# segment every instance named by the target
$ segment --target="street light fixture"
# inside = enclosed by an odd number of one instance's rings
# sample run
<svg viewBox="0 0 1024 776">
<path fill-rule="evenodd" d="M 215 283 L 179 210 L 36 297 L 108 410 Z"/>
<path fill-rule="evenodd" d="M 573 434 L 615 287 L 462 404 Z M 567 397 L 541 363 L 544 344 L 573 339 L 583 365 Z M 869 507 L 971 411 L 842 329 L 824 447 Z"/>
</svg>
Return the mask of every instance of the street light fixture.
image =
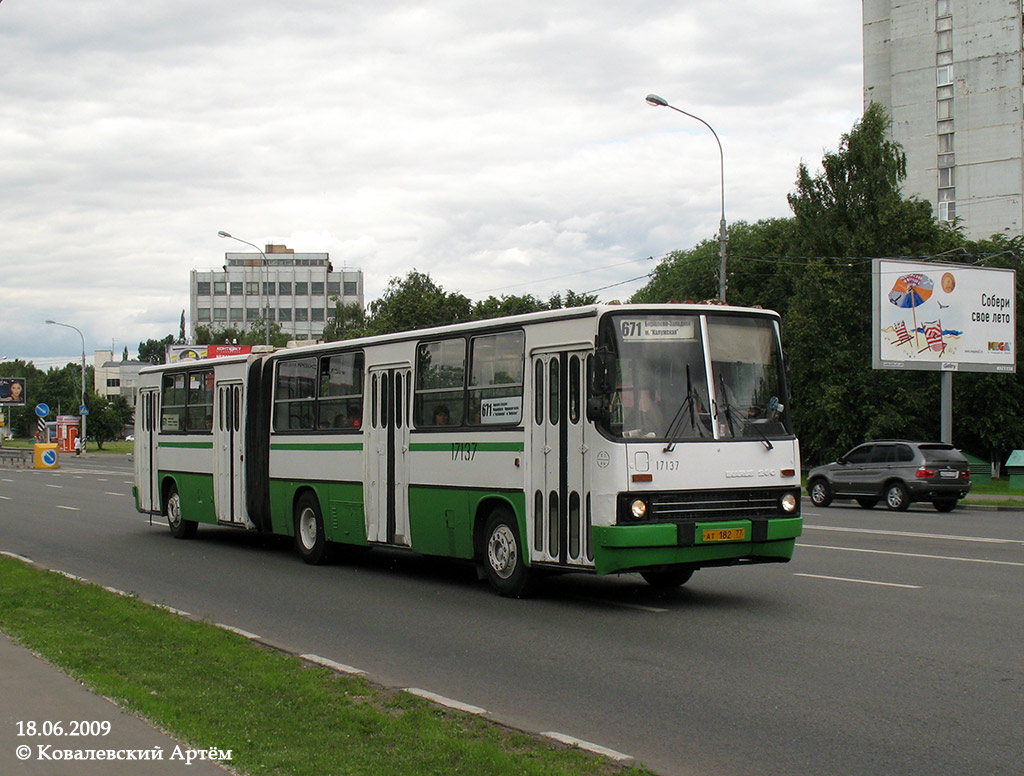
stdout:
<svg viewBox="0 0 1024 776">
<path fill-rule="evenodd" d="M 80 412 L 81 434 L 82 443 L 81 448 L 84 453 L 86 449 L 86 442 L 87 410 L 85 401 L 86 389 L 86 369 L 85 340 L 82 331 L 73 325 L 62 323 L 49 319 L 45 321 L 46 324 L 62 326 L 68 328 L 74 329 L 80 336 L 82 345 L 81 364 L 81 393 Z"/>
<path fill-rule="evenodd" d="M 264 298 L 264 294 L 266 290 L 266 282 L 265 277 L 268 272 L 268 260 L 264 251 L 254 244 L 241 238 L 236 237 L 225 231 L 222 230 L 217 233 L 222 238 L 226 238 L 234 240 L 250 246 L 256 249 L 261 255 L 263 259 L 261 277 L 261 293 L 260 297 L 261 309 L 265 332 L 265 344 L 270 345 L 270 331 L 269 320 L 267 317 L 267 310 Z"/>
<path fill-rule="evenodd" d="M 720 156 L 721 197 L 721 212 L 719 238 L 720 256 L 719 279 L 719 300 L 724 303 L 726 299 L 726 272 L 728 236 L 726 229 L 724 186 L 724 155 L 719 137 L 711 125 L 700 117 L 671 105 L 663 98 L 654 94 L 650 94 L 645 98 L 648 104 L 658 107 L 667 107 L 677 112 L 694 119 L 705 125 L 712 133 L 718 145 Z"/>
</svg>

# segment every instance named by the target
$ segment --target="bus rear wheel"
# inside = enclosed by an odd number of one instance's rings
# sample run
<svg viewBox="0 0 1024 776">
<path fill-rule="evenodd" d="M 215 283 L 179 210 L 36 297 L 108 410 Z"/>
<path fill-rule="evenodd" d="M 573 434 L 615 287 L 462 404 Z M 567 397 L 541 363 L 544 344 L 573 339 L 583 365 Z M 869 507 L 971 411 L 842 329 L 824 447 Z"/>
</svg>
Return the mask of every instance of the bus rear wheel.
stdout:
<svg viewBox="0 0 1024 776">
<path fill-rule="evenodd" d="M 643 579 L 652 587 L 659 589 L 670 589 L 682 586 L 692 577 L 695 569 L 682 567 L 660 570 L 651 570 L 639 572 Z"/>
<path fill-rule="evenodd" d="M 198 525 L 196 521 L 190 521 L 182 518 L 180 497 L 176 488 L 172 486 L 169 492 L 165 507 L 165 512 L 171 533 L 175 538 L 184 539 L 190 539 L 195 536 Z"/>
<path fill-rule="evenodd" d="M 327 547 L 322 516 L 318 500 L 313 494 L 307 492 L 302 495 L 296 503 L 295 512 L 295 544 L 297 552 L 306 563 L 313 565 L 321 564 L 326 560 L 327 552 Z"/>
<path fill-rule="evenodd" d="M 493 589 L 501 595 L 507 597 L 519 598 L 527 595 L 535 588 L 535 574 L 525 562 L 522 543 L 514 516 L 508 508 L 502 507 L 494 510 L 489 516 L 485 525 L 485 537 L 483 549 L 483 559 L 486 576 Z"/>
</svg>

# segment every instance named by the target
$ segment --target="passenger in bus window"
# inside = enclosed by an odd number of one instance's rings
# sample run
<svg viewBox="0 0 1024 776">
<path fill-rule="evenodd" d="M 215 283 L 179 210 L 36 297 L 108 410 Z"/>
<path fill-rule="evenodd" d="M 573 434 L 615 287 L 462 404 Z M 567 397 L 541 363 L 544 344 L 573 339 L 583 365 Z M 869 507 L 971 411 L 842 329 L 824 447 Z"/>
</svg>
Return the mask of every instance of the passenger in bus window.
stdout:
<svg viewBox="0 0 1024 776">
<path fill-rule="evenodd" d="M 449 425 L 450 413 L 447 405 L 439 405 L 435 408 L 434 419 L 434 425 Z"/>
</svg>

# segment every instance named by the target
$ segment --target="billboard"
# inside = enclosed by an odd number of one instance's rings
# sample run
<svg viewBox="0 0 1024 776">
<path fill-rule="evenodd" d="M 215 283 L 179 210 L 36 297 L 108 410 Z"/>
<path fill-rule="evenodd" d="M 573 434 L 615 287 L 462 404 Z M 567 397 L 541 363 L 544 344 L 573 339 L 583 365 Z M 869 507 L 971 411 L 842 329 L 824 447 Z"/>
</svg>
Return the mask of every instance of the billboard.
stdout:
<svg viewBox="0 0 1024 776">
<path fill-rule="evenodd" d="M 247 354 L 251 352 L 251 346 L 227 345 L 166 345 L 165 363 L 175 363 L 181 361 L 199 360 L 232 355 Z"/>
<path fill-rule="evenodd" d="M 1001 372 L 1016 372 L 1015 313 L 1016 287 L 1014 270 L 986 268 L 965 265 L 916 262 L 893 259 L 874 259 L 872 278 L 872 308 L 873 318 L 872 367 L 878 369 Z"/>
<path fill-rule="evenodd" d="M 26 402 L 26 379 L 18 377 L 5 377 L 0 379 L 0 404 L 7 406 L 24 406 Z"/>
</svg>

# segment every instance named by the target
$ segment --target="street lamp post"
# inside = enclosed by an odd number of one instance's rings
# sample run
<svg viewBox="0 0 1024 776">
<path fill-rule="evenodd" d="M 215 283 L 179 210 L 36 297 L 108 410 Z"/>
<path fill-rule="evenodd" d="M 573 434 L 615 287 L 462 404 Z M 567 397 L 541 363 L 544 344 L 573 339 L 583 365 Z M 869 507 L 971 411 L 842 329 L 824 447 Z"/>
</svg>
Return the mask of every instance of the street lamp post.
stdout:
<svg viewBox="0 0 1024 776">
<path fill-rule="evenodd" d="M 46 324 L 62 326 L 68 328 L 74 329 L 80 336 L 82 345 L 81 364 L 81 393 L 80 412 L 81 434 L 82 443 L 81 446 L 82 452 L 85 452 L 87 435 L 86 434 L 87 419 L 85 398 L 86 394 L 86 366 L 85 343 L 84 336 L 81 330 L 72 325 L 58 322 L 49 319 L 45 321 Z"/>
<path fill-rule="evenodd" d="M 264 251 L 254 244 L 250 242 L 234 236 L 224 231 L 219 231 L 218 235 L 222 238 L 232 239 L 255 248 L 262 255 L 261 289 L 260 301 L 261 305 L 261 316 L 263 319 L 265 331 L 265 344 L 270 345 L 270 329 L 266 306 L 264 299 L 264 295 L 266 291 L 266 282 L 265 277 L 268 273 L 268 260 Z"/>
<path fill-rule="evenodd" d="M 728 237 L 726 227 L 724 187 L 724 155 L 721 143 L 717 134 L 710 124 L 698 116 L 680 109 L 670 104 L 660 96 L 650 93 L 645 99 L 648 104 L 659 107 L 667 107 L 677 112 L 694 119 L 705 125 L 712 133 L 718 145 L 720 156 L 721 202 L 721 212 L 719 238 L 720 256 L 719 279 L 719 300 L 724 303 L 726 299 L 726 270 Z"/>
</svg>

